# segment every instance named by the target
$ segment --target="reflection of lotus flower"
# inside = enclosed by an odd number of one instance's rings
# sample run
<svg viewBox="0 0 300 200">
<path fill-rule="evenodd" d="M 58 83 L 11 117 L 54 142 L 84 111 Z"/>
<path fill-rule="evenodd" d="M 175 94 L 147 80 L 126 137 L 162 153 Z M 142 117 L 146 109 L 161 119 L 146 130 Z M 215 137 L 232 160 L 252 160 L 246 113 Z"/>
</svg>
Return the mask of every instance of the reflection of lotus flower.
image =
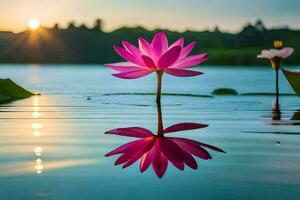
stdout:
<svg viewBox="0 0 300 200">
<path fill-rule="evenodd" d="M 171 45 L 169 47 L 166 35 L 162 32 L 158 32 L 154 37 L 150 45 L 145 39 L 139 37 L 139 48 L 138 48 L 127 42 L 123 41 L 124 48 L 119 47 L 115 45 L 114 48 L 119 55 L 129 62 L 125 62 L 110 64 L 106 64 L 106 66 L 118 72 L 112 75 L 120 78 L 129 79 L 133 79 L 145 76 L 155 71 L 162 71 L 174 76 L 182 77 L 195 76 L 203 73 L 186 69 L 202 63 L 207 60 L 207 54 L 200 54 L 192 56 L 187 56 L 191 52 L 195 45 L 195 42 L 193 42 L 184 47 L 184 40 L 185 39 L 181 38 Z"/>
<path fill-rule="evenodd" d="M 150 131 L 146 129 L 138 127 L 131 127 L 127 128 L 120 128 L 107 131 L 106 134 L 114 134 L 124 136 L 140 138 L 141 139 L 130 142 L 106 154 L 106 156 L 110 156 L 118 154 L 123 154 L 116 160 L 115 165 L 124 164 L 123 169 L 131 165 L 141 158 L 140 165 L 140 171 L 143 172 L 149 167 L 151 163 L 156 174 L 160 179 L 166 171 L 169 161 L 177 168 L 184 171 L 184 164 L 193 169 L 197 169 L 197 164 L 193 156 L 195 156 L 206 160 L 211 158 L 210 154 L 202 147 L 205 147 L 220 152 L 224 152 L 224 151 L 216 147 L 203 143 L 189 139 L 172 137 L 166 137 L 163 135 L 159 136 L 155 135 Z M 206 125 L 191 123 L 181 123 L 169 127 L 163 130 L 164 134 L 181 131 L 197 129 L 207 127 Z"/>
</svg>

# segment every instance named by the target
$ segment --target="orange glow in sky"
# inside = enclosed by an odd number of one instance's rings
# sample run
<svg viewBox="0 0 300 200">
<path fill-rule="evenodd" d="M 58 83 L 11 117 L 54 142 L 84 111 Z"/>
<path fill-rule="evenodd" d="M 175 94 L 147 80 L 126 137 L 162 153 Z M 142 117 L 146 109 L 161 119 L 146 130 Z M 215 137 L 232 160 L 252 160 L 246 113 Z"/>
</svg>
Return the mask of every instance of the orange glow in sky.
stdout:
<svg viewBox="0 0 300 200">
<path fill-rule="evenodd" d="M 203 0 L 167 0 L 163 1 L 159 0 L 153 0 L 149 1 L 145 0 L 84 0 L 66 0 L 62 1 L 56 0 L 30 0 L 26 1 L 14 0 L 0 0 L 1 9 L 0 16 L 0 30 L 8 30 L 18 32 L 30 27 L 31 31 L 39 28 L 39 21 L 46 27 L 52 27 L 55 23 L 59 23 L 63 27 L 67 27 L 68 23 L 73 20 L 79 25 L 84 23 L 91 28 L 95 19 L 100 17 L 104 22 L 104 29 L 109 31 L 124 25 L 129 26 L 143 25 L 147 28 L 168 28 L 178 30 L 184 30 L 189 29 L 194 30 L 203 30 L 209 28 L 214 28 L 217 24 L 222 30 L 239 31 L 244 24 L 248 22 L 253 22 L 260 18 L 264 21 L 267 26 L 282 26 L 287 25 L 292 28 L 300 28 L 299 20 L 300 14 L 300 3 L 296 0 L 263 0 L 242 1 L 236 0 L 228 0 L 224 1 L 216 0 L 207 1 Z M 31 21 L 29 27 L 28 20 L 35 18 L 39 20 Z"/>
</svg>

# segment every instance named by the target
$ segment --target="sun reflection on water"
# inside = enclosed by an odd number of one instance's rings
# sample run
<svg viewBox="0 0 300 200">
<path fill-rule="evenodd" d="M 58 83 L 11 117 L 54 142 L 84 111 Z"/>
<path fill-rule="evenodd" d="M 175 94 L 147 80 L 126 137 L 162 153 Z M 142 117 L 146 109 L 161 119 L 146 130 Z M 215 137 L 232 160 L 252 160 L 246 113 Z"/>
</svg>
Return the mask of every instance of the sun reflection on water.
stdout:
<svg viewBox="0 0 300 200">
<path fill-rule="evenodd" d="M 32 117 L 34 120 L 31 127 L 32 127 L 32 135 L 37 138 L 40 138 L 41 136 L 41 130 L 43 127 L 42 123 L 39 121 L 37 120 L 40 118 L 41 114 L 39 111 L 40 111 L 40 101 L 39 96 L 34 96 L 33 98 L 32 109 L 33 107 Z M 43 148 L 38 143 L 37 145 L 34 149 L 34 153 L 36 157 L 35 170 L 37 174 L 42 174 L 44 167 L 44 166 L 42 163 L 42 156 Z"/>
<path fill-rule="evenodd" d="M 32 135 L 35 137 L 40 137 L 41 136 L 41 132 L 36 130 L 32 132 Z"/>
<path fill-rule="evenodd" d="M 8 131 L 14 133 L 17 131 L 22 130 L 18 139 L 13 138 L 14 134 L 8 134 L 6 137 L 8 141 L 14 141 L 18 144 L 21 140 L 21 145 L 6 145 L 1 150 L 0 157 L 3 155 L 15 155 L 22 156 L 26 154 L 26 159 L 22 160 L 5 162 L 0 163 L 0 178 L 5 177 L 24 175 L 37 176 L 43 176 L 44 173 L 54 170 L 69 168 L 76 166 L 80 166 L 91 165 L 96 163 L 98 164 L 102 162 L 97 158 L 83 158 L 79 157 L 73 158 L 66 158 L 62 159 L 61 157 L 48 160 L 45 159 L 45 153 L 46 151 L 48 156 L 49 154 L 58 155 L 64 151 L 68 151 L 72 153 L 79 150 L 73 146 L 71 150 L 65 147 L 57 145 L 47 145 L 47 143 L 51 143 L 56 140 L 57 135 L 53 135 L 58 132 L 58 126 L 54 125 L 52 121 L 46 121 L 41 116 L 45 117 L 45 113 L 41 106 L 42 105 L 49 104 L 50 99 L 39 96 L 33 96 L 29 101 L 31 106 L 29 112 L 26 112 L 26 116 L 21 112 L 19 113 L 22 118 L 26 118 L 22 124 L 15 124 L 10 128 L 15 128 Z M 64 132 L 64 138 L 71 130 L 59 127 L 60 132 Z M 28 153 L 32 156 L 30 160 L 27 160 Z M 46 136 L 52 134 L 53 134 L 51 138 Z M 27 144 L 23 144 L 24 141 Z"/>
<path fill-rule="evenodd" d="M 42 160 L 40 159 L 36 159 L 36 167 L 35 165 L 36 172 L 37 174 L 41 174 L 44 167 L 42 164 Z"/>
<path fill-rule="evenodd" d="M 42 124 L 38 123 L 34 123 L 32 124 L 32 128 L 35 132 L 36 129 L 41 129 L 42 128 Z"/>
<path fill-rule="evenodd" d="M 34 150 L 36 156 L 41 156 L 42 155 L 42 151 L 43 151 L 42 147 L 38 146 L 36 146 Z"/>
<path fill-rule="evenodd" d="M 32 117 L 36 119 L 40 117 L 41 115 L 41 113 L 39 112 L 33 112 L 32 115 Z"/>
</svg>

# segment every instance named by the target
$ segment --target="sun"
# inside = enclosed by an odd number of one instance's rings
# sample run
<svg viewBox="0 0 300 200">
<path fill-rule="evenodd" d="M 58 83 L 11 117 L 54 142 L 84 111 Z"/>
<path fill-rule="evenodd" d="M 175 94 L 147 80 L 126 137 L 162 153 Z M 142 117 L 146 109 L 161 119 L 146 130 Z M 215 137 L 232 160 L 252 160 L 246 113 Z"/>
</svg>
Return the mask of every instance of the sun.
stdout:
<svg viewBox="0 0 300 200">
<path fill-rule="evenodd" d="M 29 23 L 27 24 L 29 29 L 32 31 L 36 30 L 40 27 L 40 23 L 39 20 L 35 19 L 31 19 L 27 22 Z"/>
</svg>

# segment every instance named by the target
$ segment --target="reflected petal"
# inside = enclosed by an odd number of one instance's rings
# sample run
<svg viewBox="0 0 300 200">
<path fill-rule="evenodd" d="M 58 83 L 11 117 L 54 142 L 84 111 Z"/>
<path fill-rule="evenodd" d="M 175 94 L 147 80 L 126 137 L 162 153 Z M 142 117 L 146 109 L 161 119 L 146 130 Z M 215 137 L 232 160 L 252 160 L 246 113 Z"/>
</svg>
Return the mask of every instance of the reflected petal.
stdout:
<svg viewBox="0 0 300 200">
<path fill-rule="evenodd" d="M 226 152 L 221 149 L 217 147 L 204 143 L 188 139 L 184 138 L 177 138 L 187 143 L 189 143 L 196 146 L 201 146 L 206 147 L 212 150 L 224 153 Z"/>
<path fill-rule="evenodd" d="M 206 160 L 211 158 L 210 154 L 203 148 L 199 146 L 196 146 L 190 143 L 186 142 L 180 138 L 173 138 L 172 140 L 177 144 L 183 149 L 187 152 L 193 155 Z"/>
<path fill-rule="evenodd" d="M 155 149 L 155 144 L 152 148 L 152 149 L 145 153 L 141 159 L 140 164 L 140 169 L 141 173 L 142 173 L 147 170 L 151 163 L 154 157 L 154 154 L 156 150 Z"/>
<path fill-rule="evenodd" d="M 149 142 L 150 143 L 154 141 L 144 139 L 140 139 L 138 143 L 131 147 L 127 149 L 126 150 L 123 155 L 122 155 L 116 160 L 115 165 L 117 165 L 125 163 L 130 160 L 133 155 L 138 151 L 136 150 L 143 149 L 148 146 Z"/>
<path fill-rule="evenodd" d="M 154 150 L 154 156 L 152 164 L 154 171 L 159 178 L 162 178 L 166 171 L 168 166 L 168 161 L 166 157 L 160 152 L 158 147 L 156 143 Z"/>
<path fill-rule="evenodd" d="M 127 161 L 123 167 L 124 168 L 125 168 L 131 165 L 137 161 L 139 159 L 146 153 L 144 152 L 148 152 L 151 148 L 152 149 L 153 146 L 155 142 L 155 141 L 151 136 L 150 140 L 148 140 L 145 146 L 139 149 L 136 149 L 135 152 L 128 161 Z"/>
<path fill-rule="evenodd" d="M 169 133 L 182 131 L 198 129 L 207 127 L 209 125 L 194 123 L 178 123 L 180 124 L 176 124 L 169 127 L 163 130 L 164 134 Z"/>
<path fill-rule="evenodd" d="M 187 165 L 191 168 L 193 169 L 197 169 L 198 167 L 196 160 L 194 159 L 192 155 L 187 152 L 183 150 L 182 151 L 182 152 L 184 156 L 184 161 L 186 164 Z"/>
<path fill-rule="evenodd" d="M 124 164 L 122 168 L 127 168 L 140 159 L 140 164 L 139 166 L 141 174 L 148 169 L 151 163 L 155 173 L 160 179 L 165 173 L 168 166 L 168 161 L 172 162 L 172 165 L 180 170 L 184 170 L 184 165 L 186 165 L 193 169 L 198 169 L 198 164 L 193 156 L 195 156 L 206 160 L 211 159 L 209 152 L 202 147 L 206 147 L 216 151 L 223 152 L 225 151 L 211 145 L 188 139 L 155 135 L 150 131 L 146 129 L 138 127 L 131 127 L 127 128 L 120 128 L 105 132 L 111 134 L 115 134 L 125 136 L 142 138 L 126 144 L 106 154 L 106 156 L 109 156 L 117 154 L 123 154 L 115 161 L 115 165 Z M 185 130 L 191 130 L 205 127 L 208 125 L 192 123 L 179 123 L 165 129 L 166 133 L 175 132 Z"/>
<path fill-rule="evenodd" d="M 114 155 L 123 153 L 127 151 L 139 143 L 140 143 L 140 140 L 135 140 L 137 141 L 133 141 L 123 145 L 110 152 L 105 155 L 106 156 L 108 157 Z"/>
<path fill-rule="evenodd" d="M 127 128 L 119 128 L 115 129 L 105 132 L 105 134 L 113 134 L 118 135 L 131 137 L 144 138 L 153 136 L 152 132 L 144 128 L 138 127 L 129 127 Z"/>
<path fill-rule="evenodd" d="M 158 145 L 159 149 L 170 162 L 177 168 L 181 170 L 185 169 L 184 168 L 183 162 L 184 160 L 184 156 L 180 148 L 177 144 L 166 138 L 159 138 L 158 141 Z"/>
</svg>

